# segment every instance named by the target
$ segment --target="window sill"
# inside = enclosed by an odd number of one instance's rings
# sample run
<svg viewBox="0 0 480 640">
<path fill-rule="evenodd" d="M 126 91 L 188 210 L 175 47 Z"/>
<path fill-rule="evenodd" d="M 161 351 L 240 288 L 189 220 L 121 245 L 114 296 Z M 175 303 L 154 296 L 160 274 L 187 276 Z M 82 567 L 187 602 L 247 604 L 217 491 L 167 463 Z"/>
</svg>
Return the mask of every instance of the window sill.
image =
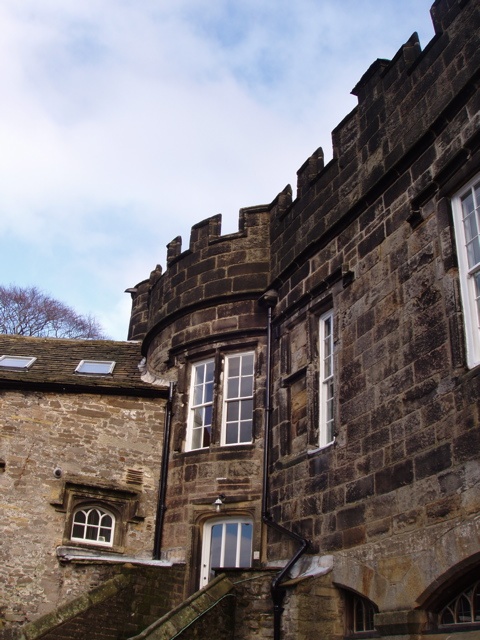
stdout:
<svg viewBox="0 0 480 640">
<path fill-rule="evenodd" d="M 172 566 L 174 563 L 163 560 L 154 560 L 146 558 L 129 557 L 122 554 L 109 551 L 100 550 L 96 548 L 88 549 L 84 547 L 60 546 L 56 548 L 56 553 L 58 560 L 62 563 L 76 562 L 79 563 L 106 563 L 110 564 L 121 563 L 130 563 L 139 565 L 158 566 Z"/>
<path fill-rule="evenodd" d="M 329 450 L 329 449 L 334 447 L 336 443 L 336 439 L 335 437 L 332 441 L 326 444 L 321 446 L 314 449 L 307 450 L 307 455 L 309 456 L 313 455 Z"/>
<path fill-rule="evenodd" d="M 177 452 L 177 455 L 186 456 L 191 456 L 197 454 L 216 454 L 238 452 L 249 452 L 255 447 L 255 443 L 254 442 L 250 443 L 233 444 L 223 445 L 212 445 L 209 447 L 179 452 Z"/>
<path fill-rule="evenodd" d="M 460 633 L 464 634 L 467 632 L 472 632 L 472 640 L 477 637 L 477 635 L 473 636 L 473 633 L 480 631 L 480 624 L 477 622 L 474 623 L 463 623 L 448 625 L 438 626 L 436 629 L 432 629 L 424 631 L 424 634 L 430 636 L 441 636 L 442 640 L 447 637 L 453 636 L 452 634 Z M 464 636 L 467 638 L 469 636 Z"/>
</svg>

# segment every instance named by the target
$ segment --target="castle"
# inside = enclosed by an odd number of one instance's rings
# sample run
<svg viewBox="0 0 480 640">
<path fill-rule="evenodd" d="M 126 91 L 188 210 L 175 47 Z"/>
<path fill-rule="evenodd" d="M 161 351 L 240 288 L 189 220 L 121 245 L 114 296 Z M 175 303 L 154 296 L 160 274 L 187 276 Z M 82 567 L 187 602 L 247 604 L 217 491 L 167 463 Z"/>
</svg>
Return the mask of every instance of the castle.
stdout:
<svg viewBox="0 0 480 640">
<path fill-rule="evenodd" d="M 436 35 L 422 52 L 415 33 L 391 60 L 376 60 L 353 89 L 359 104 L 333 131 L 333 159 L 325 165 L 320 148 L 299 169 L 295 193 L 289 185 L 269 204 L 241 209 L 238 232 L 222 236 L 220 215 L 193 226 L 188 247 L 178 237 L 168 245 L 166 270 L 156 267 L 148 279 L 131 288 L 132 312 L 127 342 L 53 340 L 0 336 L 2 536 L 0 638 L 11 640 L 166 638 L 298 639 L 363 637 L 468 640 L 480 637 L 480 222 L 479 5 L 473 0 L 436 0 L 431 10 Z"/>
</svg>

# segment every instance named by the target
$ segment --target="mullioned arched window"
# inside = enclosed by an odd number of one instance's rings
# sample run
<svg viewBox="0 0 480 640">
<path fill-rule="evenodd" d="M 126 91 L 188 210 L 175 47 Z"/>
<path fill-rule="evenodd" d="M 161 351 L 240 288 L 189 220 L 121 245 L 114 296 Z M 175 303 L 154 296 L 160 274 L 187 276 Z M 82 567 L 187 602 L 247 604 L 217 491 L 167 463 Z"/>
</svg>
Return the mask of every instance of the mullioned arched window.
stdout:
<svg viewBox="0 0 480 640">
<path fill-rule="evenodd" d="M 440 611 L 438 622 L 439 626 L 445 626 L 471 624 L 480 623 L 480 580 L 478 580 L 459 593 Z"/>
<path fill-rule="evenodd" d="M 91 544 L 102 545 L 111 547 L 113 544 L 115 524 L 115 516 L 110 512 L 97 506 L 83 506 L 74 512 L 72 523 L 71 540 Z"/>
</svg>

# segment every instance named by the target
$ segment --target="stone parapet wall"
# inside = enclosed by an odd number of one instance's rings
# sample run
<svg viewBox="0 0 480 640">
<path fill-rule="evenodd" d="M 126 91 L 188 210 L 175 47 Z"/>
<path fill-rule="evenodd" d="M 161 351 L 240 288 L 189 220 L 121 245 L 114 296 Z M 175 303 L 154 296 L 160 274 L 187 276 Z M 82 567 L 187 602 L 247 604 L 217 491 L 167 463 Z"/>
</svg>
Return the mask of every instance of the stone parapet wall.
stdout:
<svg viewBox="0 0 480 640">
<path fill-rule="evenodd" d="M 167 268 L 163 274 L 160 267 L 153 271 L 149 280 L 141 283 L 132 291 L 133 311 L 129 338 L 146 337 L 144 344 L 145 353 L 153 337 L 175 320 L 181 321 L 194 310 L 210 308 L 223 303 L 247 300 L 257 297 L 262 293 L 268 281 L 269 261 L 269 216 L 267 205 L 242 209 L 240 213 L 239 232 L 221 237 L 221 216 L 213 216 L 192 227 L 189 248 L 182 252 L 182 242 L 179 236 L 168 245 Z M 233 315 L 242 315 L 241 311 L 237 313 L 218 314 L 216 320 Z M 185 329 L 190 325 L 187 317 Z"/>
<path fill-rule="evenodd" d="M 272 204 L 272 278 L 285 281 L 295 261 L 305 262 L 318 245 L 326 245 L 330 239 L 349 224 L 345 217 L 359 216 L 382 194 L 389 205 L 397 190 L 402 189 L 412 199 L 421 193 L 429 181 L 445 179 L 442 170 L 455 156 L 461 144 L 478 131 L 473 122 L 461 137 L 452 137 L 446 126 L 456 116 L 465 117 L 462 104 L 475 90 L 478 70 L 478 6 L 470 0 L 461 12 L 460 3 L 435 3 L 434 12 L 437 34 L 422 53 L 414 35 L 391 61 L 376 61 L 354 89 L 360 103 L 333 132 L 334 159 L 323 168 L 316 152 L 303 167 L 315 164 L 316 170 L 310 173 L 309 189 L 304 186 L 304 168 L 299 173 L 300 185 L 296 198 L 292 204 L 291 191 L 283 192 Z M 437 156 L 430 147 L 436 138 Z M 477 112 L 474 106 L 467 114 L 471 117 Z M 461 162 L 456 162 L 455 170 L 461 169 Z M 442 30 L 448 23 L 448 33 Z"/>
</svg>

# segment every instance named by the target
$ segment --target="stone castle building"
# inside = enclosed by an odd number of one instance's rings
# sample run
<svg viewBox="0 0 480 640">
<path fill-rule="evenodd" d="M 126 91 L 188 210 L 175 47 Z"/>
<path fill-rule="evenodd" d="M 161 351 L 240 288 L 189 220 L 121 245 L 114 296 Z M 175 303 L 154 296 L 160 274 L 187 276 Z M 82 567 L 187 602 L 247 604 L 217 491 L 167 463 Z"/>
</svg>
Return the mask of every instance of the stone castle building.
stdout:
<svg viewBox="0 0 480 640">
<path fill-rule="evenodd" d="M 359 104 L 333 131 L 333 159 L 325 165 L 320 148 L 299 169 L 295 193 L 288 185 L 270 204 L 241 209 L 238 232 L 222 236 L 219 215 L 194 225 L 187 248 L 178 237 L 168 245 L 167 265 L 133 288 L 128 342 L 57 341 L 4 336 L 0 339 L 2 539 L 0 639 L 146 638 L 321 639 L 355 638 L 473 640 L 480 637 L 480 237 L 479 4 L 473 0 L 435 0 L 431 12 L 436 35 L 422 52 L 415 33 L 391 60 L 376 60 L 353 89 Z"/>
</svg>

